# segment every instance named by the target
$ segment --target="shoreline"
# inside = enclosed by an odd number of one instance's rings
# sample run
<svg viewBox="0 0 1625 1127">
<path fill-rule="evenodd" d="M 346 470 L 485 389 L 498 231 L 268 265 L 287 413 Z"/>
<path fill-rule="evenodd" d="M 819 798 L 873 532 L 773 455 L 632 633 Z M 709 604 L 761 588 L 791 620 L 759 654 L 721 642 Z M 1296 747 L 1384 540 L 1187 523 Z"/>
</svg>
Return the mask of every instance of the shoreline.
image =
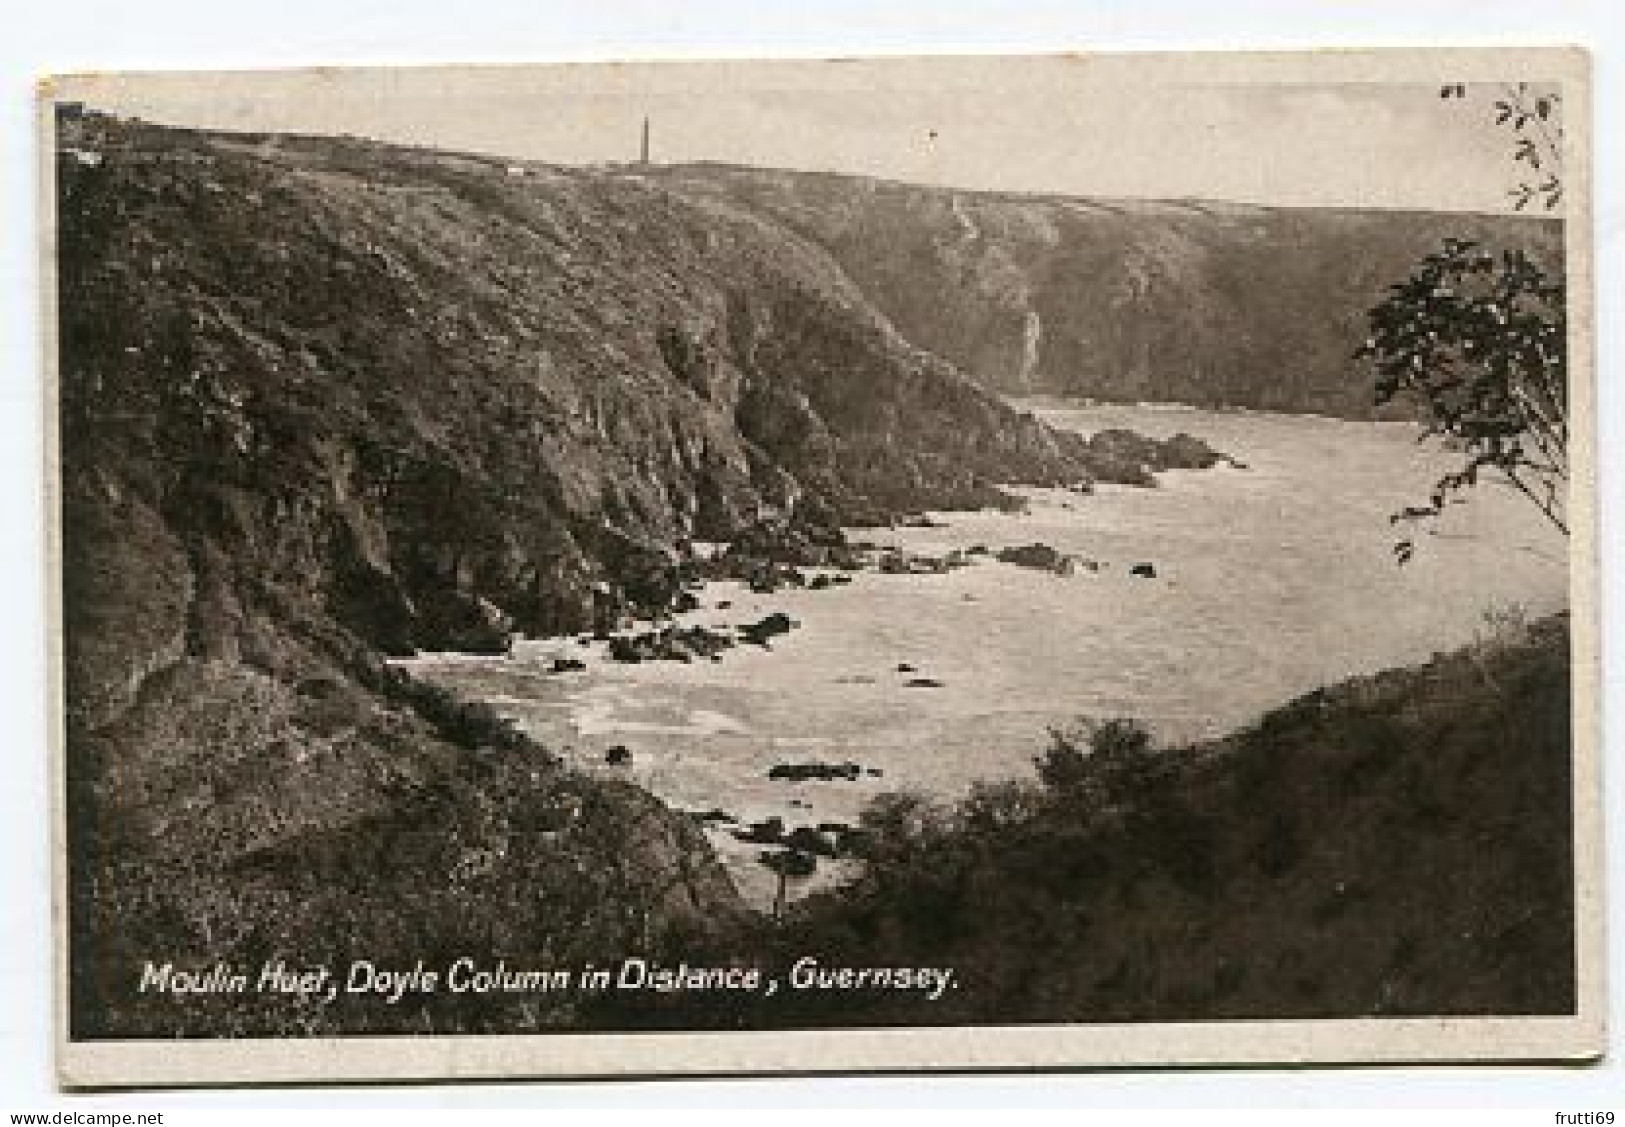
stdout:
<svg viewBox="0 0 1625 1127">
<path fill-rule="evenodd" d="M 738 822 L 704 824 L 748 900 L 767 902 L 772 877 L 753 860 L 761 842 L 739 842 L 732 833 L 779 816 L 786 830 L 856 820 L 866 800 L 886 791 L 911 790 L 954 801 L 977 782 L 1027 777 L 1049 726 L 1126 716 L 1147 724 L 1164 747 L 1223 736 L 1284 701 L 1344 679 L 1411 665 L 1473 639 L 1483 613 L 1505 603 L 1539 616 L 1567 605 L 1563 569 L 1521 540 L 1520 512 L 1489 493 L 1458 512 L 1422 558 L 1401 571 L 1389 559 L 1388 502 L 1431 474 L 1435 457 L 1381 424 L 1349 423 L 1344 445 L 1325 450 L 1322 428 L 1234 418 L 1258 442 L 1235 450 L 1252 468 L 1163 473 L 1156 488 L 1101 486 L 1085 497 L 1062 489 L 1019 489 L 1026 511 L 935 512 L 901 527 L 852 531 L 884 550 L 940 559 L 957 550 L 968 563 L 939 574 L 886 574 L 867 563 L 848 586 L 819 590 L 790 586 L 759 594 L 737 579 L 706 582 L 693 609 L 665 619 L 644 619 L 616 635 L 670 627 L 724 631 L 778 613 L 800 624 L 764 647 L 736 643 L 716 660 L 615 662 L 608 640 L 568 637 L 520 641 L 509 658 L 423 655 L 403 663 L 512 715 L 531 736 L 582 769 L 634 781 L 676 809 L 702 815 L 720 809 Z M 809 762 L 879 767 L 884 775 L 854 782 L 769 780 L 774 765 Z M 1065 575 L 996 561 L 992 552 L 1035 543 L 1094 566 Z M 581 671 L 549 673 L 555 658 L 584 663 Z M 625 764 L 603 762 L 614 745 L 630 751 Z M 1325 497 L 1303 467 L 1313 467 L 1334 492 Z M 1391 469 L 1396 455 L 1410 459 L 1410 478 Z M 1143 561 L 1156 575 L 1140 579 L 1129 570 Z M 1181 426 L 1211 417 L 1180 411 Z"/>
</svg>

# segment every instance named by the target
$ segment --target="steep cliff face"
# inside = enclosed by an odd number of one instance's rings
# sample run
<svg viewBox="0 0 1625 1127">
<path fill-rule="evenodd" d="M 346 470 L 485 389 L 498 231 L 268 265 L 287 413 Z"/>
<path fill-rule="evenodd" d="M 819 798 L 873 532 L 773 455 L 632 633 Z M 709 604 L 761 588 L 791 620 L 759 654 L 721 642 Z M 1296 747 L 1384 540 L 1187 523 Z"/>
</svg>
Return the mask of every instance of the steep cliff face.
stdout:
<svg viewBox="0 0 1625 1127">
<path fill-rule="evenodd" d="M 1055 393 L 1122 401 L 1163 401 L 1369 417 L 1374 407 L 1370 378 L 1349 359 L 1365 336 L 1364 312 L 1447 236 L 1529 249 L 1551 262 L 1561 262 L 1561 225 L 1551 220 L 1410 212 L 1274 208 L 1202 202 L 1156 202 L 970 193 L 835 175 L 692 164 L 661 170 L 671 187 L 697 198 L 725 200 L 782 222 L 826 250 L 907 339 L 954 362 L 987 386 L 1018 394 Z"/>
<path fill-rule="evenodd" d="M 511 626 L 540 633 L 593 627 L 631 603 L 661 601 L 665 547 L 681 537 L 724 538 L 759 519 L 806 507 L 827 520 L 874 521 L 912 508 L 988 502 L 996 481 L 1071 482 L 1092 477 L 1087 447 L 993 401 L 951 366 L 903 341 L 819 246 L 726 202 L 694 201 L 640 176 L 547 169 L 342 140 L 210 136 L 93 118 L 77 126 L 77 142 L 98 160 L 61 162 L 63 446 L 71 475 L 100 478 L 171 527 L 195 531 L 221 552 L 220 563 L 337 618 L 383 648 L 480 644 Z"/>
<path fill-rule="evenodd" d="M 87 115 L 64 120 L 58 162 L 61 487 L 75 1031 L 88 1035 L 516 1027 L 574 1021 L 569 1005 L 310 1010 L 287 998 L 183 1007 L 138 985 L 144 960 L 258 966 L 263 960 L 483 956 L 564 962 L 642 951 L 725 924 L 741 907 L 695 828 L 635 788 L 572 774 L 490 712 L 404 678 L 379 657 L 422 647 L 499 649 L 511 633 L 606 627 L 633 607 L 662 607 L 679 578 L 669 549 L 686 537 L 726 538 L 768 516 L 817 523 L 882 519 L 908 509 L 998 501 L 997 481 L 1084 483 L 1112 463 L 993 399 L 949 364 L 906 343 L 821 248 L 773 222 L 717 201 L 694 201 L 635 175 L 563 171 L 346 140 L 206 135 Z"/>
</svg>

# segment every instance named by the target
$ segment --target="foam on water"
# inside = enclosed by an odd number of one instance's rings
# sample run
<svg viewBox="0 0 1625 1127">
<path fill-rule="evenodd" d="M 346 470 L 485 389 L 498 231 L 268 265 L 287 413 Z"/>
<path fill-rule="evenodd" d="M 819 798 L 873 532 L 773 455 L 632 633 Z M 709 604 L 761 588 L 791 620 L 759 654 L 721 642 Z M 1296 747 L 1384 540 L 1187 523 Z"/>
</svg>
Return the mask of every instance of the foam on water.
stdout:
<svg viewBox="0 0 1625 1127">
<path fill-rule="evenodd" d="M 1029 512 L 936 514 L 941 526 L 855 534 L 922 553 L 1042 542 L 1103 565 L 1065 577 L 991 561 L 944 575 L 857 575 L 852 585 L 758 595 L 735 583 L 715 584 L 683 621 L 722 628 L 783 610 L 803 624 L 765 649 L 742 645 L 717 662 L 617 664 L 602 645 L 553 640 L 521 644 L 512 658 L 424 660 L 424 671 L 517 717 L 537 738 L 594 770 L 625 771 L 678 809 L 723 809 L 745 821 L 778 815 L 790 826 L 854 820 L 863 804 L 881 790 L 910 789 L 952 799 L 978 779 L 1027 775 L 1051 725 L 1124 715 L 1147 721 L 1167 742 L 1218 734 L 1287 699 L 1351 675 L 1414 662 L 1472 640 L 1489 610 L 1517 603 L 1536 616 L 1566 605 L 1566 543 L 1508 489 L 1482 485 L 1419 541 L 1415 561 L 1401 569 L 1393 561 L 1389 513 L 1421 499 L 1452 456 L 1417 444 L 1415 427 L 1286 416 L 1125 407 L 1049 408 L 1040 411 L 1053 424 L 1087 432 L 1116 425 L 1163 437 L 1186 430 L 1241 459 L 1249 468 L 1163 474 L 1159 489 L 1101 486 L 1094 495 L 1028 489 Z M 771 899 L 773 878 L 754 862 L 758 851 L 719 828 L 711 835 L 749 897 Z M 856 781 L 786 783 L 766 778 L 774 763 L 810 759 L 878 768 Z M 630 768 L 606 768 L 603 750 L 620 742 L 634 751 Z M 555 655 L 585 660 L 585 673 L 547 674 Z M 1141 561 L 1155 565 L 1155 579 L 1134 578 L 1128 569 Z M 907 686 L 917 676 L 942 682 L 939 688 Z"/>
</svg>

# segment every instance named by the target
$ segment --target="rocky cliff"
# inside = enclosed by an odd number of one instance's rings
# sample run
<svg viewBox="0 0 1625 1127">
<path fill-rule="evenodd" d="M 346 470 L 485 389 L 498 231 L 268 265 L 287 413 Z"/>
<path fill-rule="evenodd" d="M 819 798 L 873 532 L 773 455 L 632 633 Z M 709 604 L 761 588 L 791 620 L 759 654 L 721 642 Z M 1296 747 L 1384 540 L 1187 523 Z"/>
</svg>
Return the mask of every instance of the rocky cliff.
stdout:
<svg viewBox="0 0 1625 1127">
<path fill-rule="evenodd" d="M 342 1018 L 288 999 L 190 1004 L 136 989 L 145 959 L 196 969 L 216 962 L 460 954 L 559 961 L 649 950 L 724 924 L 740 905 L 696 829 L 634 788 L 574 775 L 492 713 L 410 680 L 381 659 L 423 647 L 500 649 L 511 633 L 606 628 L 630 611 L 662 608 L 681 582 L 673 548 L 689 538 L 727 539 L 767 518 L 814 526 L 880 520 L 923 507 L 1001 503 L 997 482 L 1084 484 L 1101 475 L 1144 473 L 1005 406 L 946 362 L 907 343 L 821 247 L 769 218 L 621 172 L 571 171 L 342 139 L 204 134 L 75 113 L 61 119 L 57 168 L 61 486 L 74 1030 L 89 1035 L 504 1027 L 571 1022 L 569 1004 L 460 1010 L 364 1006 Z"/>
<path fill-rule="evenodd" d="M 348 140 L 208 135 L 91 117 L 74 125 L 60 169 L 62 430 L 72 496 L 89 508 L 126 503 L 206 540 L 220 569 L 254 574 L 220 577 L 223 590 L 261 584 L 318 607 L 384 650 L 465 644 L 508 628 L 551 633 L 599 625 L 628 606 L 661 602 L 664 549 L 684 537 L 723 539 L 767 516 L 862 524 L 923 507 L 990 503 L 998 482 L 1075 482 L 1128 470 L 992 399 L 951 365 L 902 338 L 821 246 L 750 210 L 683 194 L 641 175 L 546 168 Z"/>
<path fill-rule="evenodd" d="M 1447 236 L 1527 249 L 1554 263 L 1561 260 L 1561 224 L 1547 219 L 1410 212 L 1264 207 L 1197 201 L 1135 201 L 964 192 L 848 176 L 690 164 L 660 170 L 665 183 L 695 198 L 716 200 L 776 219 L 828 252 L 907 339 L 952 361 L 986 385 L 1009 393 L 1078 395 L 1113 401 L 1155 401 L 1366 417 L 1375 410 L 1370 379 L 1349 359 L 1366 334 L 1364 312 Z"/>
</svg>

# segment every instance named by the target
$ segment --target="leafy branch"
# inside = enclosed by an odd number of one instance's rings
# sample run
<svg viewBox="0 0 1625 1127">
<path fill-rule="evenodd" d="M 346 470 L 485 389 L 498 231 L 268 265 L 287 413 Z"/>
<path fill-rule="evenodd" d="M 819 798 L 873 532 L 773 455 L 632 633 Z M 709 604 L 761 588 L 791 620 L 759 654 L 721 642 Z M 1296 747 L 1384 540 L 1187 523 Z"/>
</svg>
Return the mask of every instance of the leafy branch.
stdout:
<svg viewBox="0 0 1625 1127">
<path fill-rule="evenodd" d="M 1357 354 L 1377 369 L 1376 398 L 1380 405 L 1405 397 L 1425 408 L 1426 436 L 1445 436 L 1466 452 L 1464 467 L 1440 477 L 1425 505 L 1409 507 L 1390 518 L 1396 522 L 1436 517 L 1457 493 L 1477 484 L 1486 471 L 1496 471 L 1566 536 L 1568 530 L 1564 504 L 1569 476 L 1565 285 L 1519 249 L 1493 253 L 1471 240 L 1446 239 L 1442 250 L 1426 256 L 1408 279 L 1390 288 L 1387 298 L 1369 312 L 1370 336 Z M 1402 563 L 1410 558 L 1413 546 L 1406 540 L 1395 547 Z"/>
<path fill-rule="evenodd" d="M 1446 239 L 1441 250 L 1429 255 L 1368 314 L 1370 334 L 1356 355 L 1376 367 L 1376 402 L 1381 405 L 1402 399 L 1422 407 L 1426 436 L 1445 437 L 1467 453 L 1463 467 L 1438 478 L 1425 504 L 1408 507 L 1390 517 L 1392 523 L 1430 520 L 1488 473 L 1498 476 L 1529 500 L 1552 526 L 1568 535 L 1565 501 L 1569 475 L 1565 283 L 1560 268 L 1552 274 L 1522 250 L 1493 251 L 1467 239 Z M 1513 133 L 1512 160 L 1521 177 L 1508 194 L 1516 211 L 1538 200 L 1546 211 L 1555 211 L 1563 201 L 1562 92 L 1520 82 L 1499 85 L 1492 105 L 1495 122 Z M 1457 82 L 1440 87 L 1441 99 L 1467 100 L 1469 86 Z M 1414 542 L 1401 539 L 1393 550 L 1402 565 L 1413 557 Z"/>
<path fill-rule="evenodd" d="M 1563 200 L 1563 153 L 1562 96 L 1559 91 L 1536 90 L 1527 83 L 1501 84 L 1493 106 L 1496 124 L 1510 128 L 1516 137 L 1512 157 L 1515 163 L 1525 166 L 1526 175 L 1508 193 L 1516 210 L 1524 210 L 1532 201 L 1539 199 L 1547 211 L 1556 210 Z M 1441 86 L 1440 97 L 1465 100 L 1468 88 L 1464 83 Z"/>
</svg>

